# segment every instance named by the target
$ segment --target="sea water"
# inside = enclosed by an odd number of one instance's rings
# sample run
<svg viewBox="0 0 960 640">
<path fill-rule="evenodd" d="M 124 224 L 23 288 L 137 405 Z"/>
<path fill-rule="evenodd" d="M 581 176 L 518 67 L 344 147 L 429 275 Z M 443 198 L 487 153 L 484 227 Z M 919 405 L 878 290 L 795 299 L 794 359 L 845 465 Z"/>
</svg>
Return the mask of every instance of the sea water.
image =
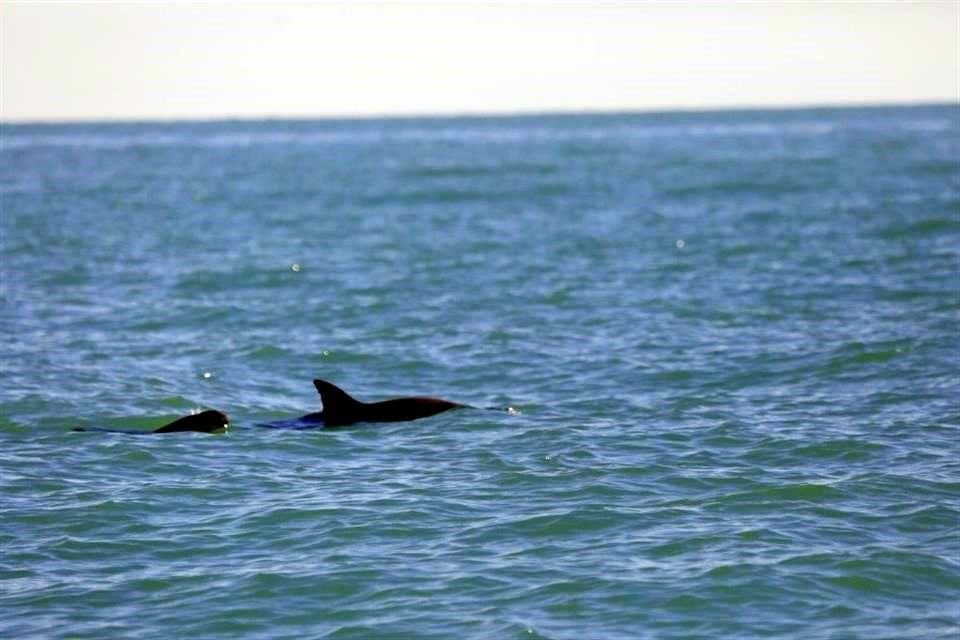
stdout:
<svg viewBox="0 0 960 640">
<path fill-rule="evenodd" d="M 5 125 L 0 134 L 0 367 L 0 636 L 7 638 L 958 638 L 960 612 L 960 112 L 955 105 L 869 109 L 379 120 Z M 255 426 L 320 410 L 312 378 L 330 380 L 363 401 L 428 394 L 476 406 L 413 422 L 300 432 Z M 228 435 L 181 434 L 149 436 L 70 432 L 75 426 L 149 430 L 202 407 L 221 409 L 232 417 Z"/>
</svg>

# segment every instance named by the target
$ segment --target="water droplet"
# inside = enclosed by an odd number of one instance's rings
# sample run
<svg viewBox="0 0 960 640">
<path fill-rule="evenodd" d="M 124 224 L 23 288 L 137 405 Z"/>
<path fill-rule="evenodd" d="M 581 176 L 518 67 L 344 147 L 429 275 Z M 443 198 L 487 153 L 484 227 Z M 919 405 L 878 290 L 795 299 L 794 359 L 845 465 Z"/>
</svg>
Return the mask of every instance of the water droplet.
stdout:
<svg viewBox="0 0 960 640">
<path fill-rule="evenodd" d="M 678 239 L 675 244 L 677 249 L 683 249 L 685 246 L 685 241 L 682 239 Z"/>
</svg>

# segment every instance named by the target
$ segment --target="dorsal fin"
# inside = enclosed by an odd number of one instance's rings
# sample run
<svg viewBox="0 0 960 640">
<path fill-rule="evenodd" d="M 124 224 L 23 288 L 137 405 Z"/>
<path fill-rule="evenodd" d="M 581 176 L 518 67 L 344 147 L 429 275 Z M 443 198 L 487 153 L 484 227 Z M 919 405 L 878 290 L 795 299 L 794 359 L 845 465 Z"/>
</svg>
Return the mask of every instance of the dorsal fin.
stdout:
<svg viewBox="0 0 960 640">
<path fill-rule="evenodd" d="M 340 423 L 346 423 L 355 421 L 355 416 L 361 403 L 353 398 L 340 388 L 324 380 L 314 379 L 313 383 L 321 397 L 323 408 L 324 421 L 329 425 Z"/>
</svg>

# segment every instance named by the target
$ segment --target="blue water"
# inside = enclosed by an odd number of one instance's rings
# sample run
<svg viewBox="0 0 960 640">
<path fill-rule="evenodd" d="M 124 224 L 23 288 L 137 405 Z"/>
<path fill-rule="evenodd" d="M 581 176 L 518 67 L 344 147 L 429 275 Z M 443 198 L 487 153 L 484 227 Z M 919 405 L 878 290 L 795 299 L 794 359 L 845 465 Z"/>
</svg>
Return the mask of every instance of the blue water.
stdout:
<svg viewBox="0 0 960 640">
<path fill-rule="evenodd" d="M 960 108 L 931 106 L 910 108 L 502 118 L 3 126 L 0 136 L 0 638 L 958 638 L 960 621 Z M 364 401 L 422 394 L 511 411 L 460 410 L 414 422 L 306 432 L 255 427 L 319 410 L 313 377 L 329 379 Z M 228 435 L 71 433 L 76 426 L 148 430 L 203 407 L 231 415 Z"/>
</svg>

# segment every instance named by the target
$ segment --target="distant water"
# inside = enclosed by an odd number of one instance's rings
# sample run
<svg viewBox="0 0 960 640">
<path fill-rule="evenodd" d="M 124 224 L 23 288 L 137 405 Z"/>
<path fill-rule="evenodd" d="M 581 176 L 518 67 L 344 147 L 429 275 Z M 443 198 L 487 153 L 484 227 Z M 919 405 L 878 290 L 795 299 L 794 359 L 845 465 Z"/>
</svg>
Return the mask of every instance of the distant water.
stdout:
<svg viewBox="0 0 960 640">
<path fill-rule="evenodd" d="M 0 638 L 603 638 L 958 638 L 960 619 L 960 116 L 957 106 L 880 109 L 469 119 L 4 126 L 1 135 L 0 289 Z M 320 409 L 311 378 L 325 377 L 365 400 L 420 393 L 517 412 L 457 411 L 410 423 L 294 433 L 253 426 Z M 74 425 L 149 429 L 203 406 L 223 409 L 233 418 L 229 435 L 132 436 L 68 432 Z"/>
</svg>

